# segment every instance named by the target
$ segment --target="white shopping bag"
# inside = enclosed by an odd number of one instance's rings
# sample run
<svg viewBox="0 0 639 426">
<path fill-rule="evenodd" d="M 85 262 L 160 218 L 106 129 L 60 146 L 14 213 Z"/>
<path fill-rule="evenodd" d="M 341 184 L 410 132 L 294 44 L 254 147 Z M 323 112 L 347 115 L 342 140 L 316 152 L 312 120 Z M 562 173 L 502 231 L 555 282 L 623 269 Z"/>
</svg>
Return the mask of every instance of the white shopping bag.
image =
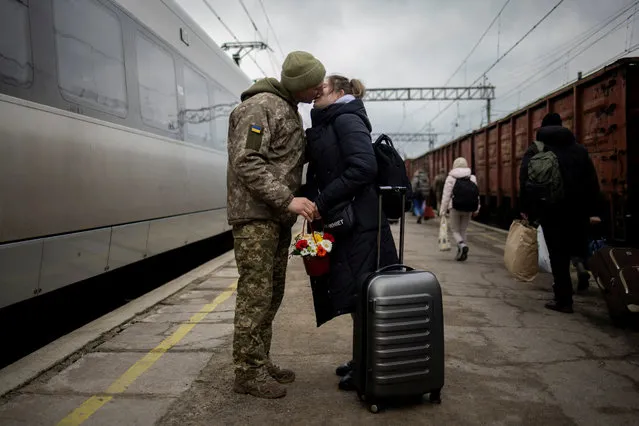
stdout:
<svg viewBox="0 0 639 426">
<path fill-rule="evenodd" d="M 440 225 L 438 241 L 440 251 L 447 251 L 451 249 L 450 240 L 449 242 L 448 235 L 447 222 L 447 218 L 445 215 L 440 217 Z"/>
<path fill-rule="evenodd" d="M 544 237 L 542 227 L 538 226 L 537 230 L 538 252 L 538 265 L 540 270 L 548 273 L 552 273 L 548 249 Z"/>
</svg>

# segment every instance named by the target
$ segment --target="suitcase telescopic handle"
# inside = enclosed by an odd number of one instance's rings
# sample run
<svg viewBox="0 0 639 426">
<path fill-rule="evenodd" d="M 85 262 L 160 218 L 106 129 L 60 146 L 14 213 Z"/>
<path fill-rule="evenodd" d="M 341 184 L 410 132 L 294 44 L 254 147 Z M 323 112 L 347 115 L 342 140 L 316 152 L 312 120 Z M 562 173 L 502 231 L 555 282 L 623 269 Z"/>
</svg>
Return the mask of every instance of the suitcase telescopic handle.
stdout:
<svg viewBox="0 0 639 426">
<path fill-rule="evenodd" d="M 380 186 L 379 188 L 379 192 L 382 193 L 391 193 L 393 192 L 402 194 L 406 194 L 407 190 L 407 187 L 399 186 Z"/>
<path fill-rule="evenodd" d="M 379 194 L 378 201 L 378 224 L 377 247 L 377 265 L 376 269 L 379 270 L 381 257 L 381 241 L 382 219 L 382 198 L 385 193 L 397 193 L 401 194 L 401 210 L 400 233 L 399 262 L 401 264 L 403 263 L 404 249 L 405 219 L 405 207 L 407 188 L 402 186 L 380 186 L 378 193 Z"/>
<path fill-rule="evenodd" d="M 412 271 L 415 269 L 402 264 L 395 264 L 393 265 L 388 265 L 377 270 L 376 273 L 381 273 L 395 270 L 404 271 Z"/>
</svg>

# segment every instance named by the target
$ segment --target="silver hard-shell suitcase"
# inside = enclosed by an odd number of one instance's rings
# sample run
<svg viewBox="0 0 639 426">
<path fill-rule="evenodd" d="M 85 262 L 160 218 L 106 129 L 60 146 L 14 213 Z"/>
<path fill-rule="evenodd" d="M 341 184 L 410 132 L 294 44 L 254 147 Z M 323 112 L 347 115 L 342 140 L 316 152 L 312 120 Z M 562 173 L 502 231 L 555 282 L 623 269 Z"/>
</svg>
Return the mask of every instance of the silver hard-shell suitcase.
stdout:
<svg viewBox="0 0 639 426">
<path fill-rule="evenodd" d="M 405 216 L 401 217 L 400 232 L 399 264 L 381 268 L 367 278 L 360 296 L 355 317 L 353 352 L 354 356 L 353 376 L 359 397 L 367 403 L 371 412 L 377 413 L 384 402 L 411 397 L 421 397 L 428 393 L 431 402 L 441 403 L 441 390 L 444 384 L 444 340 L 442 295 L 440 286 L 434 274 L 424 271 L 418 271 L 403 264 Z M 397 190 L 405 196 L 405 187 L 380 187 L 380 207 L 382 194 Z M 381 212 L 380 208 L 378 238 L 378 266 L 381 238 Z"/>
</svg>

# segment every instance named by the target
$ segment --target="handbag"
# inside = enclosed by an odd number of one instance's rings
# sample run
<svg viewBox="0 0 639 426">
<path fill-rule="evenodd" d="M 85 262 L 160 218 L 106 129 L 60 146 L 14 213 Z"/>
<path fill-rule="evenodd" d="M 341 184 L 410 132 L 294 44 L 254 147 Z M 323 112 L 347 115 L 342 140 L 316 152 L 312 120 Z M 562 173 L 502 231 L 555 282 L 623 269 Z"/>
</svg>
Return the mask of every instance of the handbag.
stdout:
<svg viewBox="0 0 639 426">
<path fill-rule="evenodd" d="M 329 210 L 324 221 L 324 229 L 331 233 L 338 235 L 351 232 L 355 225 L 355 217 L 352 204 L 355 198 L 341 203 Z"/>
</svg>

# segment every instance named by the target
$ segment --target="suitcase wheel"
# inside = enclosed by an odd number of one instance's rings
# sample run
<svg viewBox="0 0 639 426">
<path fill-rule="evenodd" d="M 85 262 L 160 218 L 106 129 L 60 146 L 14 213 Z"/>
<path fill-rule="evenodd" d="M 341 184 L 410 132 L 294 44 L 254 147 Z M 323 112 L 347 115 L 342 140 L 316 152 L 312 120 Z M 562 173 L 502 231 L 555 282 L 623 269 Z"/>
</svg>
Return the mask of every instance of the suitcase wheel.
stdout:
<svg viewBox="0 0 639 426">
<path fill-rule="evenodd" d="M 430 403 L 441 404 L 441 389 L 440 389 L 430 393 L 429 398 Z"/>
<path fill-rule="evenodd" d="M 371 404 L 369 407 L 369 411 L 374 414 L 377 414 L 379 412 L 380 408 L 377 404 Z"/>
</svg>

